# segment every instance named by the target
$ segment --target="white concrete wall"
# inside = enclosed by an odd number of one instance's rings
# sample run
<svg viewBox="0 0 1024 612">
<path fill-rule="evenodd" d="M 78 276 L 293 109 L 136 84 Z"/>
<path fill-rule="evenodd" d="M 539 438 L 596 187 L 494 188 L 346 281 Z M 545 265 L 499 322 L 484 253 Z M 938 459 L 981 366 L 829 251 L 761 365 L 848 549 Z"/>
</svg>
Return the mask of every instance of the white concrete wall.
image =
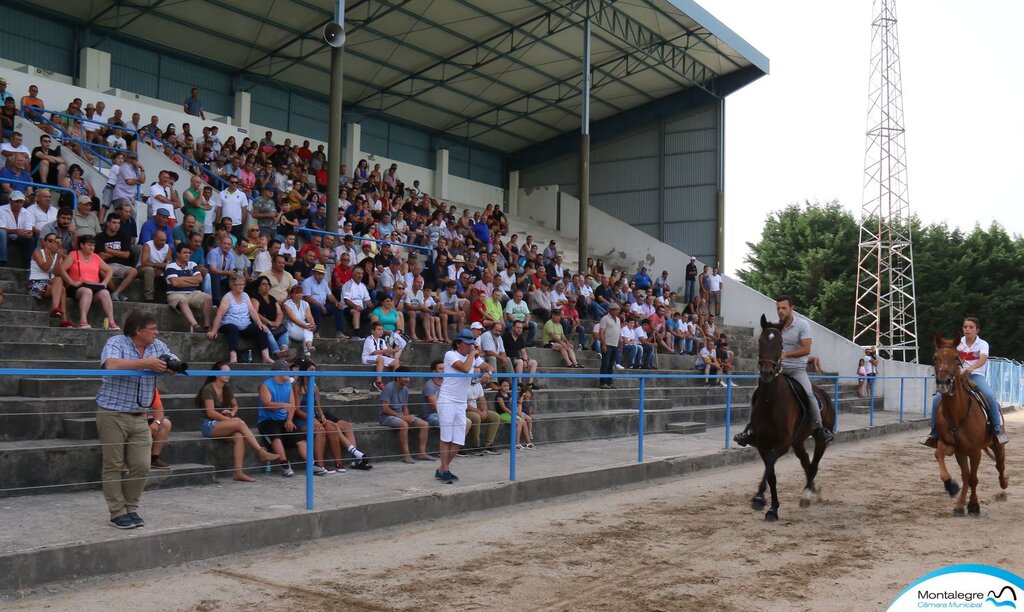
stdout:
<svg viewBox="0 0 1024 612">
<path fill-rule="evenodd" d="M 517 216 L 528 218 L 548 229 L 553 230 L 557 229 L 557 209 L 560 190 L 558 185 L 550 185 L 541 187 L 525 188 L 520 188 L 517 197 Z M 572 197 L 567 194 L 562 194 L 563 197 Z"/>
<path fill-rule="evenodd" d="M 63 111 L 74 97 L 80 97 L 87 103 L 101 101 L 105 103 L 108 117 L 113 115 L 114 110 L 120 108 L 127 123 L 133 112 L 140 112 L 142 124 L 147 124 L 152 114 L 159 116 L 161 127 L 173 122 L 180 134 L 182 123 L 190 123 L 192 134 L 201 135 L 203 126 L 218 126 L 218 135 L 223 142 L 233 135 L 238 143 L 247 137 L 257 140 L 262 139 L 266 131 L 272 131 L 275 142 L 280 143 L 289 138 L 297 145 L 309 139 L 313 151 L 322 143 L 326 149 L 327 143 L 309 137 L 255 124 L 231 125 L 232 118 L 208 114 L 205 122 L 196 117 L 185 114 L 179 104 L 155 99 L 118 89 L 101 92 L 76 86 L 70 76 L 53 73 L 0 58 L 0 74 L 6 78 L 8 91 L 18 100 L 26 94 L 30 83 L 39 86 L 39 96 L 49 109 Z M 449 175 L 448 199 L 477 205 L 482 209 L 488 203 L 502 203 L 504 198 L 504 189 Z M 417 178 L 421 183 L 421 189 L 433 196 L 436 189 L 434 170 L 396 161 L 399 166 L 399 177 L 410 186 Z M 379 162 L 385 171 L 394 160 L 361 152 L 354 159 L 366 158 L 371 166 Z M 341 158 L 345 160 L 347 151 L 343 151 Z M 350 163 L 349 171 L 355 167 Z"/>
</svg>

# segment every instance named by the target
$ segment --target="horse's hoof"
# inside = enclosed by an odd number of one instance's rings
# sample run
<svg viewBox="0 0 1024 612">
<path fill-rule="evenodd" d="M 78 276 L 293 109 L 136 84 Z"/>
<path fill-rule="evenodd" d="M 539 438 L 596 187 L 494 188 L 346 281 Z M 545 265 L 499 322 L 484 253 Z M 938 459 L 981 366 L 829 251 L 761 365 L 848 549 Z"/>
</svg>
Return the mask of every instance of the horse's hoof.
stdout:
<svg viewBox="0 0 1024 612">
<path fill-rule="evenodd" d="M 799 504 L 800 508 L 806 508 L 810 506 L 812 501 L 808 498 L 801 498 Z"/>
<path fill-rule="evenodd" d="M 1007 493 L 1004 491 L 1000 491 L 995 497 L 995 501 L 1002 502 L 1007 500 Z"/>
<path fill-rule="evenodd" d="M 969 515 L 976 517 L 980 516 L 980 505 L 976 502 L 972 502 L 968 504 L 967 511 Z"/>
<path fill-rule="evenodd" d="M 800 500 L 799 505 L 802 508 L 810 507 L 813 493 L 812 492 L 812 488 L 808 487 L 803 490 Z"/>
<path fill-rule="evenodd" d="M 813 487 L 813 493 L 816 495 L 821 496 L 823 492 L 823 488 L 819 485 L 815 484 Z"/>
<path fill-rule="evenodd" d="M 954 507 L 953 511 L 952 512 L 953 516 L 964 516 L 965 514 L 964 508 L 958 507 Z"/>
<path fill-rule="evenodd" d="M 778 515 L 776 510 L 769 510 L 765 515 L 765 522 L 774 522 L 778 521 Z"/>
<path fill-rule="evenodd" d="M 952 497 L 956 496 L 960 491 L 961 488 L 960 485 L 951 479 L 946 479 L 948 480 L 943 481 L 945 489 L 949 496 Z"/>
<path fill-rule="evenodd" d="M 753 510 L 758 511 L 762 510 L 765 507 L 766 503 L 764 498 L 760 496 L 755 496 L 751 501 L 751 506 Z"/>
</svg>

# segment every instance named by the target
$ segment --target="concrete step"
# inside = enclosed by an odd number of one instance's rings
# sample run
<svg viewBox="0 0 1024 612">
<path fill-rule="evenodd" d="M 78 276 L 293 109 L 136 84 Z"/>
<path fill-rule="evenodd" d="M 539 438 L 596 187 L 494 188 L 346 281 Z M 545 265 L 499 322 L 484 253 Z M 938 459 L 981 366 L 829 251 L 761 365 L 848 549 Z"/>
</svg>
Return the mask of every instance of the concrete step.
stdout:
<svg viewBox="0 0 1024 612">
<path fill-rule="evenodd" d="M 30 354 L 39 358 L 55 360 L 65 359 L 71 356 L 80 355 L 86 351 L 86 344 L 71 342 L 63 343 L 13 342 L 0 342 L 0 359 L 9 360 L 16 365 L 4 366 L 8 367 L 33 367 L 26 365 L 27 361 L 24 356 Z M 98 367 L 97 363 L 93 363 L 93 367 Z"/>
<path fill-rule="evenodd" d="M 700 433 L 704 433 L 707 428 L 706 423 L 689 421 L 667 423 L 666 431 L 672 433 L 687 434 Z"/>
<path fill-rule="evenodd" d="M 5 306 L 3 310 L 3 320 L 5 324 L 28 327 L 43 327 L 56 326 L 59 322 L 58 318 L 49 316 L 48 309 L 44 310 L 16 309 L 12 307 L 6 307 L 7 301 L 5 296 Z"/>
<path fill-rule="evenodd" d="M 82 442 L 62 439 L 0 442 L 0 461 L 6 468 L 0 472 L 0 497 L 38 493 L 99 488 L 101 453 L 97 441 Z M 638 429 L 638 412 L 626 409 L 607 409 L 547 414 L 535 413 L 534 437 L 538 445 L 569 441 L 635 435 Z M 210 468 L 197 466 L 215 466 L 217 472 L 212 479 L 227 478 L 232 465 L 231 443 L 203 438 L 197 431 L 173 432 L 161 456 L 172 465 L 186 465 L 183 476 L 156 474 L 153 478 L 164 477 L 168 486 L 177 486 L 193 478 L 211 482 Z M 400 453 L 396 432 L 386 427 L 365 424 L 356 430 L 358 447 L 376 460 L 398 460 Z M 646 431 L 664 431 L 668 423 L 686 420 L 684 410 L 667 407 L 662 409 L 648 409 L 645 414 Z M 510 428 L 502 424 L 495 444 L 507 448 Z M 432 453 L 438 449 L 437 431 L 432 428 L 429 432 L 428 448 Z M 247 450 L 246 465 L 259 465 Z M 416 434 L 411 435 L 410 446 L 415 449 L 418 441 Z M 289 459 L 299 461 L 298 452 L 291 451 Z"/>
</svg>

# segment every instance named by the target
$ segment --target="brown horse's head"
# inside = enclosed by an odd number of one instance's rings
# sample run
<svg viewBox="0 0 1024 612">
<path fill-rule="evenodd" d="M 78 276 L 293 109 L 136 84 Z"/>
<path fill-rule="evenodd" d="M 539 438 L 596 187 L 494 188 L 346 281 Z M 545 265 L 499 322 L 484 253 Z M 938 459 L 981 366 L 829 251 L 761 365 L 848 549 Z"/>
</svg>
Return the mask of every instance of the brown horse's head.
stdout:
<svg viewBox="0 0 1024 612">
<path fill-rule="evenodd" d="M 763 313 L 760 320 L 762 331 L 758 340 L 758 354 L 759 380 L 764 383 L 770 383 L 781 371 L 782 337 L 781 325 L 777 323 L 769 323 Z"/>
<path fill-rule="evenodd" d="M 944 395 L 950 395 L 952 391 L 952 384 L 956 376 L 960 373 L 961 361 L 957 348 L 957 344 L 955 340 L 943 338 L 942 333 L 936 330 L 935 337 L 936 350 L 933 358 L 935 374 L 936 386 L 938 391 Z"/>
</svg>

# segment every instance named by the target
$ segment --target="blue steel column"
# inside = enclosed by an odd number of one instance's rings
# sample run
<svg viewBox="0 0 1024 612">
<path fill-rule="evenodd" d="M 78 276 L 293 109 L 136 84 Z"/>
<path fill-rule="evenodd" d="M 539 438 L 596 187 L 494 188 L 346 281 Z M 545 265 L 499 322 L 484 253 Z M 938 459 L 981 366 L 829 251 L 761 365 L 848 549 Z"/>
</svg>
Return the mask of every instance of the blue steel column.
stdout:
<svg viewBox="0 0 1024 612">
<path fill-rule="evenodd" d="M 645 419 L 645 377 L 639 378 L 639 407 L 638 430 L 638 455 L 637 460 L 639 464 L 643 462 Z"/>
<path fill-rule="evenodd" d="M 314 412 L 315 408 L 314 397 L 315 376 L 311 374 L 308 378 L 307 384 L 306 413 L 306 448 L 306 510 L 314 510 L 314 478 L 313 471 L 314 449 Z"/>
<path fill-rule="evenodd" d="M 518 400 L 518 386 L 515 378 L 511 378 L 513 383 L 511 386 L 511 413 L 510 450 L 509 481 L 516 481 L 516 459 L 517 455 L 516 442 L 517 418 Z"/>
<path fill-rule="evenodd" d="M 585 19 L 584 24 L 582 91 L 581 143 L 580 154 L 580 189 L 578 223 L 578 254 L 580 265 L 586 262 L 588 250 L 588 210 L 590 203 L 590 134 L 589 130 L 590 116 L 590 91 L 591 87 L 590 60 L 590 49 L 591 27 L 589 19 Z"/>
<path fill-rule="evenodd" d="M 725 450 L 729 450 L 731 443 L 730 432 L 731 434 L 731 424 L 732 392 L 733 386 L 730 379 L 726 388 L 726 407 L 725 430 L 725 444 L 724 446 Z"/>
<path fill-rule="evenodd" d="M 834 420 L 833 432 L 837 432 L 839 425 L 839 412 L 840 390 L 840 379 L 838 375 L 836 376 L 834 387 L 834 395 L 835 399 L 834 408 L 835 417 Z"/>
</svg>

